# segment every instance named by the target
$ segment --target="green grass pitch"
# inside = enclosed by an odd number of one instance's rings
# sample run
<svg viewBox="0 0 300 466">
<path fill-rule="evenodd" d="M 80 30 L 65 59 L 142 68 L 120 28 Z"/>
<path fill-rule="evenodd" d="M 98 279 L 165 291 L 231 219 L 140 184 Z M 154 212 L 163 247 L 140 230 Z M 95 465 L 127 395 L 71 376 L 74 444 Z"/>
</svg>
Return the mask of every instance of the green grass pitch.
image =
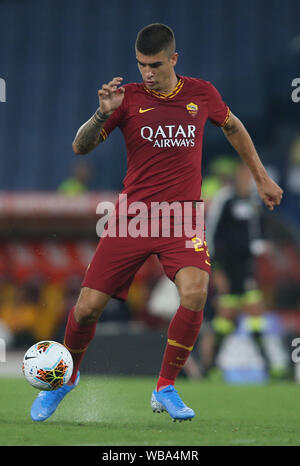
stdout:
<svg viewBox="0 0 300 466">
<path fill-rule="evenodd" d="M 41 423 L 34 423 L 30 417 L 30 407 L 37 393 L 23 378 L 1 378 L 0 431 L 0 445 L 72 445 L 139 446 L 196 446 L 207 445 L 211 446 L 224 445 L 234 446 L 243 445 L 252 446 L 265 445 L 300 445 L 300 387 L 293 382 L 271 383 L 265 385 L 237 386 L 227 385 L 221 381 L 189 381 L 185 379 L 178 379 L 176 386 L 184 402 L 195 410 L 196 416 L 192 422 L 174 423 L 167 413 L 159 414 L 151 412 L 150 399 L 154 384 L 154 378 L 120 377 L 90 377 L 84 376 L 76 389 L 67 396 L 52 417 Z"/>
</svg>

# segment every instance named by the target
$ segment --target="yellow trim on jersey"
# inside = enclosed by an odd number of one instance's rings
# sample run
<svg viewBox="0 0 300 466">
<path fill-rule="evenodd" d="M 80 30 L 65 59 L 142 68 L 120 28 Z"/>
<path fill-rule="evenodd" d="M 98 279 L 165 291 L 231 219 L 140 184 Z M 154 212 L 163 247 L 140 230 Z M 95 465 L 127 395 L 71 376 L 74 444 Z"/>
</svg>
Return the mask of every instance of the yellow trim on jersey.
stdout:
<svg viewBox="0 0 300 466">
<path fill-rule="evenodd" d="M 170 99 L 174 97 L 179 93 L 182 88 L 184 84 L 184 81 L 180 78 L 176 86 L 173 90 L 173 91 L 168 94 L 166 94 L 154 91 L 155 90 L 151 90 L 146 87 L 143 88 L 149 93 L 159 98 L 164 99 Z"/>
<path fill-rule="evenodd" d="M 169 345 L 185 349 L 189 351 L 192 351 L 193 347 L 194 346 L 188 347 L 183 345 L 179 343 L 174 340 L 172 340 L 168 339 L 168 343 Z"/>
<path fill-rule="evenodd" d="M 227 113 L 226 117 L 224 121 L 220 126 L 223 127 L 226 125 L 230 116 L 230 112 L 231 114 L 229 107 L 227 107 Z"/>
<path fill-rule="evenodd" d="M 100 133 L 101 137 L 102 135 L 103 141 L 108 137 L 108 135 L 104 128 L 103 127 Z"/>
</svg>

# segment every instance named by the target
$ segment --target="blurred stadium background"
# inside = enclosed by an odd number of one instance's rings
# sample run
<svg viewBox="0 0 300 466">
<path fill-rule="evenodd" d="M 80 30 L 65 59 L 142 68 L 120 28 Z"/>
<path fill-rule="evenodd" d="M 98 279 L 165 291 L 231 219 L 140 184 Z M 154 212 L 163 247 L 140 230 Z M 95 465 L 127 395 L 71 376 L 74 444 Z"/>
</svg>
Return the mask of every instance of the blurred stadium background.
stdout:
<svg viewBox="0 0 300 466">
<path fill-rule="evenodd" d="M 291 340 L 300 335 L 300 271 L 299 248 L 300 206 L 300 104 L 292 101 L 292 80 L 300 76 L 300 3 L 295 0 L 262 2 L 258 0 L 242 3 L 235 0 L 222 0 L 177 2 L 152 0 L 148 2 L 129 1 L 72 0 L 0 0 L 0 77 L 6 81 L 6 102 L 0 103 L 0 335 L 6 344 L 6 358 L 0 364 L 0 374 L 20 373 L 20 358 L 25 348 L 41 339 L 62 340 L 67 312 L 76 300 L 83 275 L 98 242 L 96 231 L 96 205 L 103 200 L 116 200 L 126 169 L 125 146 L 120 132 L 116 131 L 99 149 L 82 159 L 72 153 L 71 144 L 78 128 L 97 109 L 97 89 L 115 75 L 124 76 L 124 82 L 139 81 L 134 48 L 136 34 L 145 25 L 154 22 L 164 22 L 174 28 L 179 54 L 177 73 L 209 80 L 217 87 L 232 110 L 247 127 L 268 170 L 284 190 L 284 200 L 272 215 L 262 208 L 266 229 L 265 239 L 271 247 L 258 249 L 255 255 L 255 277 L 264 301 L 264 308 L 247 314 L 243 308 L 238 309 L 238 325 L 231 325 L 235 318 L 225 310 L 218 328 L 222 341 L 216 366 L 228 381 L 265 382 L 273 374 L 299 380 L 297 365 L 291 363 Z M 99 323 L 97 334 L 84 361 L 83 372 L 126 375 L 156 375 L 159 369 L 168 322 L 176 307 L 177 298 L 173 288 L 162 280 L 162 270 L 155 257 L 151 257 L 139 271 L 131 288 L 128 303 L 111 300 Z M 211 203 L 223 185 L 233 183 L 236 156 L 220 131 L 207 123 L 203 159 L 204 186 L 203 195 L 208 216 Z M 202 345 L 200 341 L 183 377 L 202 378 L 216 365 L 202 362 L 210 343 Z M 211 335 L 218 312 L 216 301 L 218 287 L 212 279 L 203 334 Z M 271 346 L 256 343 L 266 336 L 273 337 Z M 270 315 L 276 325 L 268 327 Z"/>
</svg>

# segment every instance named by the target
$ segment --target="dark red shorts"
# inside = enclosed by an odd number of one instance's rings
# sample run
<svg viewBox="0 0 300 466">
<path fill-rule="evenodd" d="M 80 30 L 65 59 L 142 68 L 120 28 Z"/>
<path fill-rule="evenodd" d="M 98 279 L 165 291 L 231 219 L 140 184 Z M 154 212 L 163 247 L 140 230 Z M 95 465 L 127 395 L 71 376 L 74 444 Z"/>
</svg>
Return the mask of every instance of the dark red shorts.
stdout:
<svg viewBox="0 0 300 466">
<path fill-rule="evenodd" d="M 129 289 L 136 273 L 150 255 L 156 254 L 165 271 L 166 275 L 173 281 L 177 272 L 182 268 L 188 266 L 195 266 L 209 273 L 210 275 L 210 259 L 208 250 L 204 235 L 189 236 L 185 234 L 184 229 L 182 227 L 183 234 L 179 237 L 174 235 L 175 228 L 174 219 L 172 219 L 170 229 L 170 237 L 163 237 L 161 234 L 157 237 L 150 236 L 146 237 L 110 237 L 112 236 L 101 237 L 93 258 L 87 269 L 82 286 L 101 291 L 109 295 L 123 300 L 127 299 Z M 129 217 L 126 220 L 127 224 L 133 219 Z M 150 231 L 150 222 L 148 222 L 149 233 Z M 119 223 L 117 220 L 117 227 Z"/>
</svg>

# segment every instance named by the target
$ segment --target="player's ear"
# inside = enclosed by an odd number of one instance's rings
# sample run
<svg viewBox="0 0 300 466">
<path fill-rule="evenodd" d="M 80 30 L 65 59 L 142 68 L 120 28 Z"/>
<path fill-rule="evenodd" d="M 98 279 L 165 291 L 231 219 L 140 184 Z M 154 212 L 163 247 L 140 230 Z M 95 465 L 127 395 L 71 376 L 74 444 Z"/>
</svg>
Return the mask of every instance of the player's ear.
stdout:
<svg viewBox="0 0 300 466">
<path fill-rule="evenodd" d="M 170 60 L 171 63 L 173 67 L 174 66 L 177 64 L 178 57 L 178 54 L 179 53 L 175 52 L 171 55 Z"/>
</svg>

